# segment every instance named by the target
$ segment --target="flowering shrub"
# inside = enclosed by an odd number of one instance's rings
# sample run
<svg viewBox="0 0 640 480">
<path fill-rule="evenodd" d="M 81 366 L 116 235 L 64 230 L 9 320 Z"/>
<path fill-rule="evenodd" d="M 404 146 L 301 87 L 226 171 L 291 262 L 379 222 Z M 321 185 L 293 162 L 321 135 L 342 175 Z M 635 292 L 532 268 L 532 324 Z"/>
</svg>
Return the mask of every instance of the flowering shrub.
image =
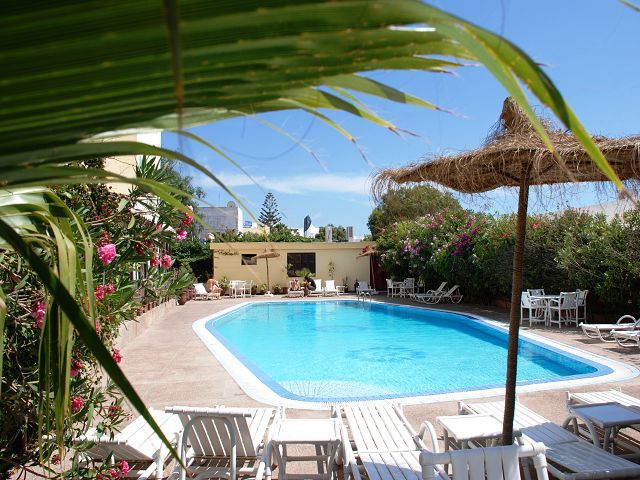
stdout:
<svg viewBox="0 0 640 480">
<path fill-rule="evenodd" d="M 55 191 L 83 221 L 92 240 L 92 252 L 83 251 L 82 242 L 78 242 L 80 256 L 94 253 L 97 261 L 93 262 L 93 286 L 85 290 L 78 302 L 85 306 L 99 336 L 117 363 L 124 361 L 121 353 L 114 345 L 122 323 L 133 320 L 141 301 L 178 296 L 182 287 L 193 282 L 193 276 L 183 268 L 179 271 L 172 268 L 171 248 L 192 221 L 192 217 L 156 199 L 150 199 L 145 191 L 134 188 L 126 195 L 114 194 L 106 185 L 56 186 Z M 0 283 L 6 296 L 7 311 L 3 373 L 3 387 L 0 391 L 0 423 L 3 433 L 0 437 L 0 478 L 9 466 L 38 461 L 38 409 L 52 409 L 51 399 L 39 398 L 32 386 L 40 381 L 59 381 L 39 376 L 38 357 L 40 337 L 46 331 L 53 306 L 44 295 L 42 287 L 18 255 L 8 252 L 0 252 Z M 69 365 L 70 387 L 68 408 L 70 413 L 65 425 L 64 445 L 68 448 L 74 438 L 93 426 L 100 433 L 112 434 L 126 417 L 120 395 L 110 382 L 105 382 L 94 358 L 82 342 L 74 342 Z M 76 461 L 62 463 L 71 466 L 71 470 L 60 475 L 72 478 L 118 478 L 126 474 L 129 467 L 126 463 L 93 465 L 81 470 Z M 51 466 L 61 461 L 54 441 L 47 441 L 40 447 Z M 147 269 L 145 276 L 134 282 L 132 273 L 143 264 L 163 267 Z M 148 171 L 161 181 L 163 173 L 161 168 L 149 166 Z M 95 317 L 89 307 L 89 294 L 95 302 Z M 87 162 L 86 166 L 99 167 L 102 161 Z M 156 229 L 159 224 L 173 227 Z"/>
<path fill-rule="evenodd" d="M 530 216 L 527 221 L 523 276 L 524 288 L 544 287 L 549 292 L 570 291 L 578 288 L 589 290 L 590 311 L 605 311 L 614 315 L 639 307 L 640 275 L 640 210 L 634 210 L 608 223 L 603 216 L 595 216 L 575 210 L 569 210 L 559 214 Z M 430 289 L 442 281 L 460 285 L 467 297 L 473 300 L 487 301 L 493 298 L 510 298 L 512 278 L 512 267 L 516 220 L 514 215 L 504 215 L 495 217 L 453 210 L 423 217 L 415 221 L 397 223 L 386 230 L 377 240 L 383 268 L 395 279 L 410 277 L 421 278 Z"/>
</svg>

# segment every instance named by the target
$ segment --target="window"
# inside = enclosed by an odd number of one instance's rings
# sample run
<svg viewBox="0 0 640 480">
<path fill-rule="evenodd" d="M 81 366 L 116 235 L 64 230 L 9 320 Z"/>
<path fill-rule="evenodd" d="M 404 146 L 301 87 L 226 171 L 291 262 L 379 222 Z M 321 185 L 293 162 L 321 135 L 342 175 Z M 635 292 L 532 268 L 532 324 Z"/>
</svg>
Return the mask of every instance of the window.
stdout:
<svg viewBox="0 0 640 480">
<path fill-rule="evenodd" d="M 242 254 L 241 257 L 241 265 L 257 265 L 257 261 L 256 254 Z"/>
<path fill-rule="evenodd" d="M 311 273 L 315 274 L 316 268 L 316 257 L 315 253 L 288 253 L 287 256 L 288 272 L 288 276 L 291 277 L 296 276 L 295 272 L 304 268 L 307 268 Z"/>
</svg>

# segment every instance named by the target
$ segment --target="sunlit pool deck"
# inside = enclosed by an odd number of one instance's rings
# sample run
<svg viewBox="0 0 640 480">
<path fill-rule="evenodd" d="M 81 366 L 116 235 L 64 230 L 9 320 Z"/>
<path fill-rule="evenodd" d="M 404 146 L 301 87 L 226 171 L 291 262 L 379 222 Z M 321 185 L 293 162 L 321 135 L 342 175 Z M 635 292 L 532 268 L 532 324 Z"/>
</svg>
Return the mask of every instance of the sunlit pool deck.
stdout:
<svg viewBox="0 0 640 480">
<path fill-rule="evenodd" d="M 164 317 L 157 320 L 143 333 L 122 348 L 124 359 L 121 366 L 147 405 L 159 408 L 171 405 L 208 406 L 223 404 L 230 406 L 258 406 L 263 405 L 245 393 L 197 335 L 193 327 L 195 322 L 248 301 L 274 301 L 267 297 L 256 297 L 249 299 L 224 299 L 220 301 L 190 301 L 186 305 L 176 307 Z M 591 354 L 628 365 L 625 380 L 587 385 L 532 385 L 521 390 L 519 400 L 542 415 L 560 423 L 566 418 L 565 390 L 580 391 L 619 389 L 629 394 L 640 397 L 640 384 L 635 376 L 640 365 L 640 350 L 619 348 L 616 344 L 607 344 L 587 338 L 575 328 L 559 330 L 555 327 L 522 327 L 522 332 L 532 332 L 553 342 L 558 342 Z M 439 415 L 457 414 L 457 402 L 451 397 L 443 396 L 417 405 L 414 399 L 402 400 L 407 417 L 417 427 L 424 418 L 432 420 Z M 484 306 L 457 305 L 439 307 L 448 310 L 467 313 L 505 323 L 508 315 L 504 311 Z M 289 403 L 288 417 L 324 417 L 328 412 L 308 409 L 311 405 L 299 405 Z M 496 391 L 467 395 L 466 398 L 487 397 Z M 393 300 L 381 295 L 378 300 L 384 302 Z M 619 377 L 607 377 L 611 380 L 624 377 L 624 372 Z M 405 303 L 394 298 L 392 303 Z"/>
</svg>

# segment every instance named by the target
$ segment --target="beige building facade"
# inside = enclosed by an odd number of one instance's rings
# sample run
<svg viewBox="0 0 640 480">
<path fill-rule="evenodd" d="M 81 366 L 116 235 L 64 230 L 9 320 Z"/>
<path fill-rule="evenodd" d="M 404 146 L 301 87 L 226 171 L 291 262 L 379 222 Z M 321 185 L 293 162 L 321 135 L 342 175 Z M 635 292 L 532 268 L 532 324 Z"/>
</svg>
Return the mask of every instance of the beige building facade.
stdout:
<svg viewBox="0 0 640 480">
<path fill-rule="evenodd" d="M 220 281 L 224 276 L 229 280 L 241 280 L 252 281 L 256 284 L 267 283 L 267 259 L 253 257 L 266 251 L 279 253 L 277 257 L 268 259 L 270 286 L 278 285 L 287 287 L 291 278 L 296 276 L 295 271 L 306 267 L 321 280 L 334 279 L 337 285 L 347 285 L 350 291 L 357 280 L 370 282 L 370 260 L 368 256 L 358 256 L 367 245 L 374 246 L 375 242 L 344 242 L 336 243 L 314 242 L 284 242 L 280 243 L 260 242 L 237 242 L 235 243 L 211 243 L 210 247 L 213 254 L 213 267 L 214 277 Z"/>
</svg>

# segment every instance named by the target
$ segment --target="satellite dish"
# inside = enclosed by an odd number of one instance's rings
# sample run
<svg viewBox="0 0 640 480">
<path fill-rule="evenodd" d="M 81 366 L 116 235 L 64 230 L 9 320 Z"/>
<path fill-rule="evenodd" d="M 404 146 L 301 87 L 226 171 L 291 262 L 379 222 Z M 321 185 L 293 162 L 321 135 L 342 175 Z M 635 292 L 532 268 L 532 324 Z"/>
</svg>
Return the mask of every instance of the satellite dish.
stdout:
<svg viewBox="0 0 640 480">
<path fill-rule="evenodd" d="M 227 203 L 227 207 L 234 208 L 238 207 L 237 206 L 234 201 L 230 201 Z"/>
</svg>

